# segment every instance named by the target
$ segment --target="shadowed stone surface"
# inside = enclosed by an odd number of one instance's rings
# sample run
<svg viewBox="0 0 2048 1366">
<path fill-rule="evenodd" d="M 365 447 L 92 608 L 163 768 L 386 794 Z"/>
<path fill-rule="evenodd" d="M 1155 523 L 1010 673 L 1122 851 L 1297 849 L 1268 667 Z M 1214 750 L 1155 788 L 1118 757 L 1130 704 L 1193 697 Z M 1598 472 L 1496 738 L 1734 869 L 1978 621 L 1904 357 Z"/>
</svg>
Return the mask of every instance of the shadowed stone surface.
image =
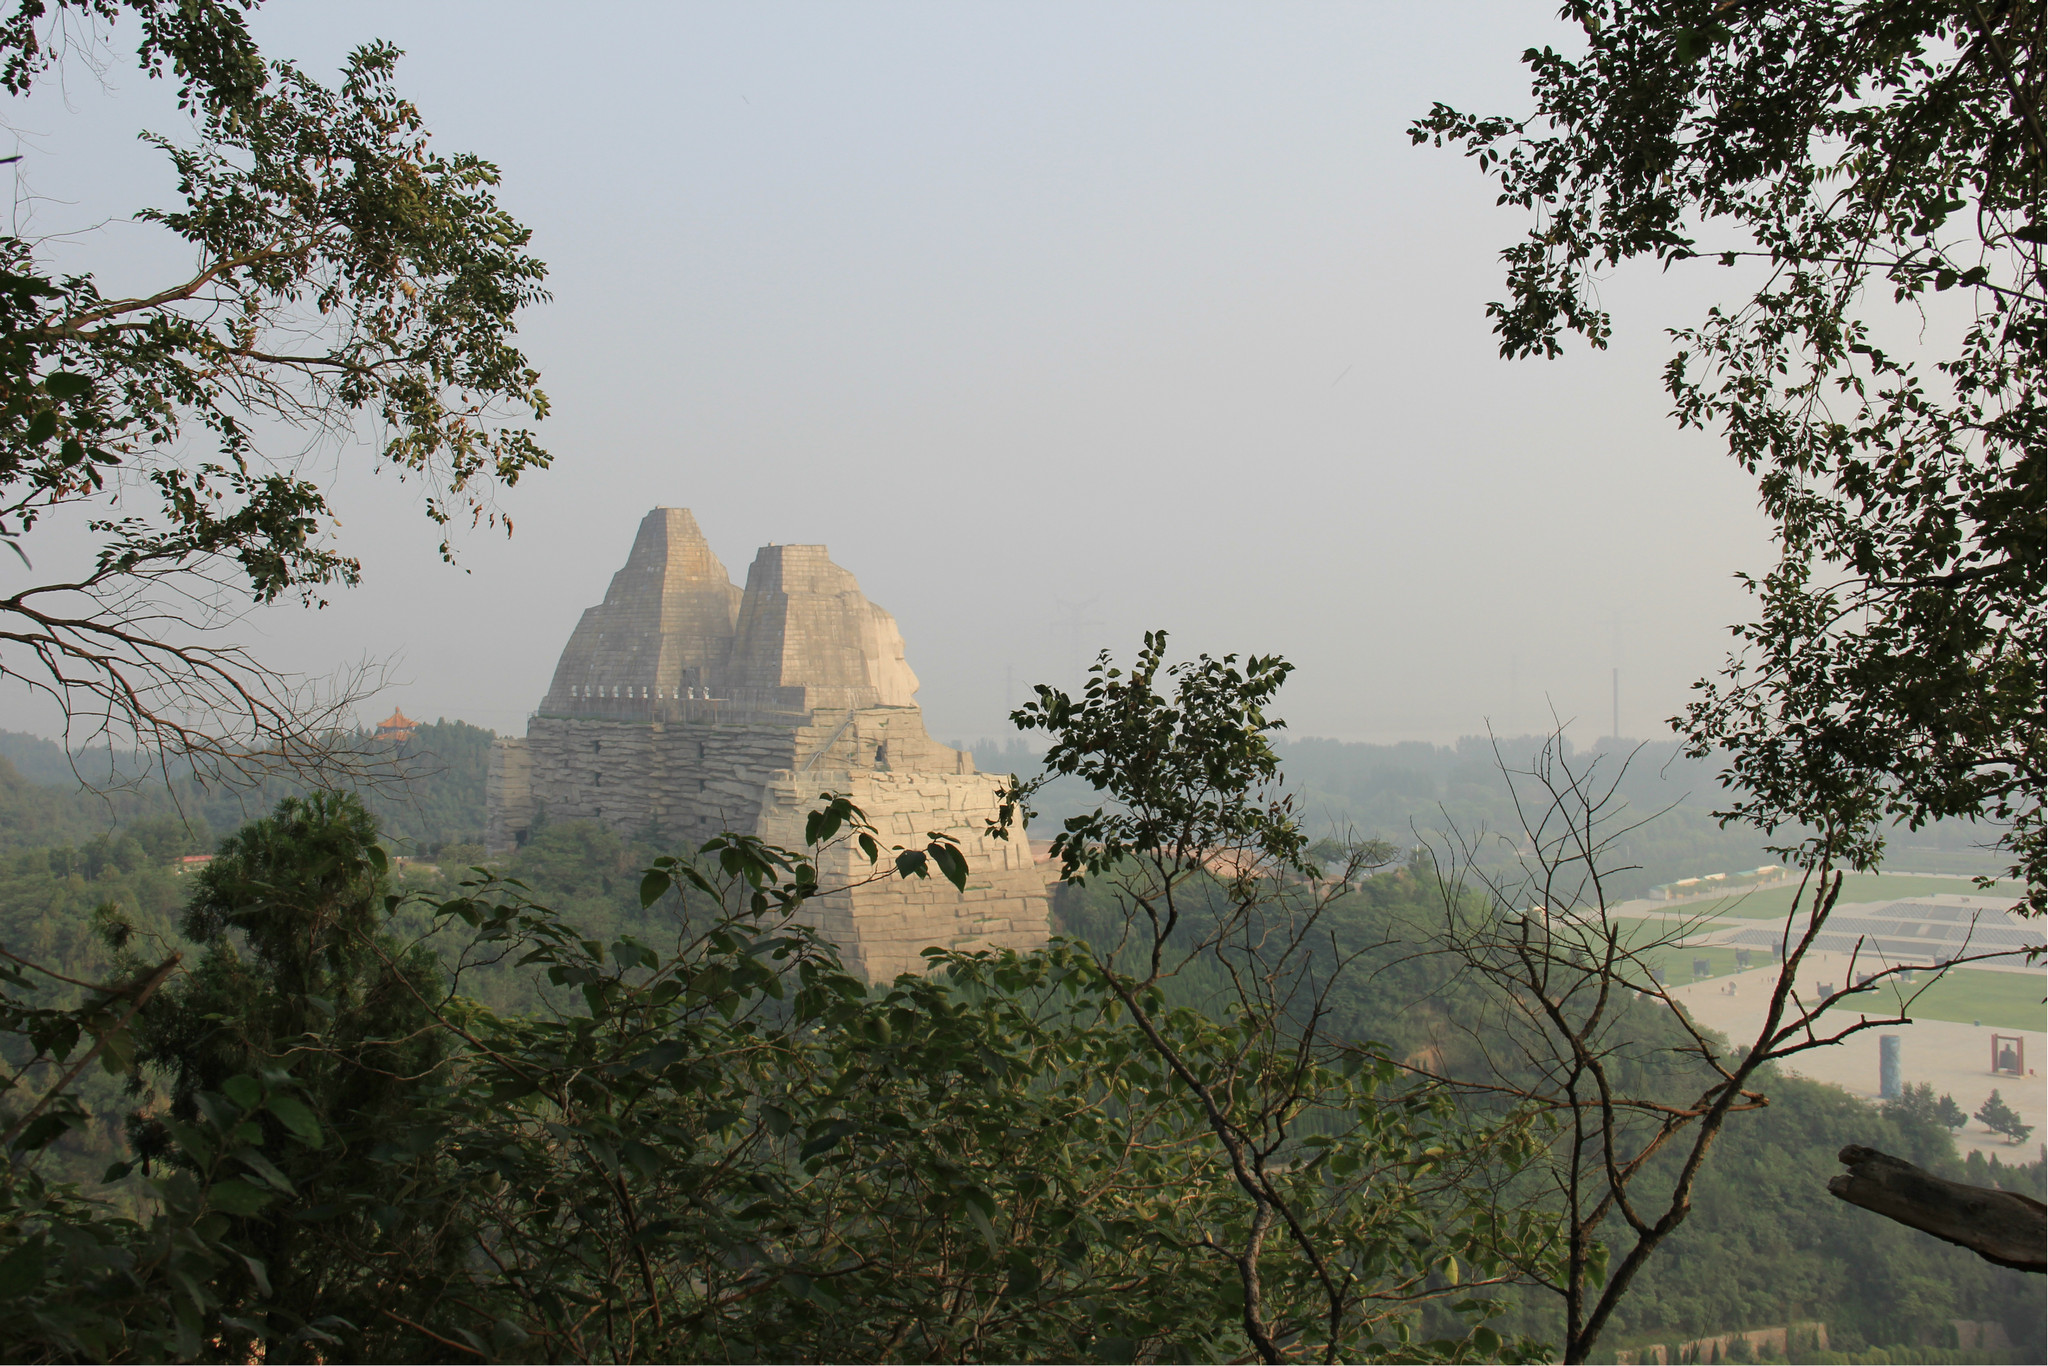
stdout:
<svg viewBox="0 0 2048 1366">
<path fill-rule="evenodd" d="M 920 846 L 935 831 L 958 839 L 972 871 L 964 894 L 940 879 L 890 880 L 815 899 L 808 914 L 854 966 L 875 980 L 922 969 L 922 948 L 1038 947 L 1046 940 L 1048 900 L 1025 841 L 987 838 L 997 780 L 975 772 L 970 756 L 932 741 L 913 698 L 918 685 L 896 624 L 820 546 L 766 546 L 757 553 L 744 592 L 734 586 L 686 509 L 655 509 L 644 518 L 625 566 L 614 576 L 603 603 L 584 612 L 525 738 L 496 741 L 489 770 L 487 844 L 496 853 L 519 845 L 542 812 L 549 821 L 597 820 L 625 834 L 694 845 L 726 829 L 801 848 L 805 815 L 824 791 L 849 793 L 889 845 Z M 825 886 L 846 885 L 867 870 L 844 843 L 819 859 Z"/>
</svg>

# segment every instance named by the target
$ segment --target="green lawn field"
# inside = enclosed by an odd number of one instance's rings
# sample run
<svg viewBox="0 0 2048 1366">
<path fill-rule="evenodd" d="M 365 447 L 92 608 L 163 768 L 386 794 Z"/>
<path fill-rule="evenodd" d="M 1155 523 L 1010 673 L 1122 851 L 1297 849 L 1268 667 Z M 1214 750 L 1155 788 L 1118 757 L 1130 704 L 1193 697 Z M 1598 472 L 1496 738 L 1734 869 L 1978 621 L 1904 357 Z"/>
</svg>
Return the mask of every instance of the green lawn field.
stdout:
<svg viewBox="0 0 2048 1366">
<path fill-rule="evenodd" d="M 1666 987 L 1684 986 L 1694 981 L 1727 976 L 1740 970 L 1734 948 L 1718 946 L 1685 947 L 1666 947 L 1643 953 L 1643 961 L 1666 972 Z M 1763 949 L 1748 949 L 1750 969 L 1766 966 L 1770 961 L 1768 951 Z M 1709 970 L 1704 976 L 1694 977 L 1693 966 L 1695 960 L 1705 960 L 1709 965 Z"/>
<path fill-rule="evenodd" d="M 2048 975 L 1956 968 L 1922 991 L 1908 1011 L 1912 1018 L 1970 1023 L 1977 1022 L 1988 1028 L 2042 1031 L 2048 1027 Z M 1673 988 L 1768 966 L 1771 960 L 1767 949 L 1749 948 L 1747 970 L 1738 963 L 1736 947 L 1657 945 L 1656 940 L 1683 932 L 1679 924 L 1657 918 L 1615 917 L 1625 944 L 1634 946 L 1643 970 L 1663 969 L 1666 986 Z M 1895 984 L 1835 1007 L 1865 1013 L 1889 1013 L 1900 1008 L 1896 1003 L 1925 983 Z M 1882 899 L 1927 894 L 1919 885 L 1940 879 L 1886 878 Z M 1708 972 L 1696 978 L 1692 968 L 1698 959 L 1707 962 Z M 1844 904 L 1852 892 L 1845 878 Z"/>
<path fill-rule="evenodd" d="M 1666 974 L 1665 986 L 1676 987 L 1707 978 L 1725 976 L 1745 969 L 1738 965 L 1736 948 L 1716 946 L 1680 946 L 1665 942 L 1699 930 L 1700 926 L 1654 917 L 1641 918 L 1616 916 L 1612 922 L 1622 933 L 1622 945 L 1633 951 L 1642 970 L 1662 969 Z M 1743 950 L 1748 956 L 1748 969 L 1766 966 L 1770 960 L 1767 949 L 1753 948 Z M 1709 971 L 1696 979 L 1692 970 L 1696 960 L 1706 960 Z"/>
<path fill-rule="evenodd" d="M 1944 974 L 1903 1009 L 1911 1018 L 1982 1024 L 1985 1028 L 2037 1031 L 2048 1029 L 2048 1006 L 2044 1006 L 2044 992 L 2048 992 L 2048 978 L 2038 973 L 1995 972 L 1978 969 L 1956 969 Z M 1913 983 L 1881 989 L 1835 1008 L 1860 1008 L 1862 1013 L 1888 1012 L 1902 1008 L 1897 1003 L 1916 989 Z"/>
<path fill-rule="evenodd" d="M 1845 874 L 1840 904 L 1942 895 L 2002 896 L 2017 900 L 2023 891 L 2019 884 L 2007 882 L 1989 890 L 1979 889 L 1966 879 L 1930 877 L 1907 874 Z M 1781 918 L 1788 912 L 1798 887 L 1775 888 L 1729 898 L 1724 902 L 1696 901 L 1672 908 L 1739 918 Z M 1810 897 L 1801 902 L 1802 909 L 1810 905 Z"/>
</svg>

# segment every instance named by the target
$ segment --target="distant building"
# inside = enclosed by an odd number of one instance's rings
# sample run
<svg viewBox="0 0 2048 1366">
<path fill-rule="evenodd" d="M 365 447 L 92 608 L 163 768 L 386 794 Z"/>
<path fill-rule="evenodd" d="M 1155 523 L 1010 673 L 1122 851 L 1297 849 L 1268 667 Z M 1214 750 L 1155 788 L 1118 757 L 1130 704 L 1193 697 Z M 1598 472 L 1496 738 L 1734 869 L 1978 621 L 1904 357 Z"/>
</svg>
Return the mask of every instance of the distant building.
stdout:
<svg viewBox="0 0 2048 1366">
<path fill-rule="evenodd" d="M 376 733 L 377 739 L 397 743 L 410 742 L 415 736 L 418 723 L 404 716 L 402 710 L 395 709 L 391 716 L 378 723 Z"/>
<path fill-rule="evenodd" d="M 486 846 L 497 854 L 524 844 L 539 819 L 599 821 L 617 831 L 691 846 L 730 829 L 795 849 L 805 844 L 807 814 L 825 791 L 849 795 L 875 825 L 884 848 L 921 846 L 935 830 L 956 838 L 971 868 L 964 893 L 942 879 L 871 879 L 873 870 L 845 840 L 824 852 L 817 869 L 824 885 L 844 888 L 810 900 L 804 915 L 873 981 L 924 970 L 924 947 L 1035 949 L 1049 931 L 1045 883 L 1022 831 L 1007 841 L 988 836 L 999 780 L 977 772 L 970 755 L 935 742 L 926 731 L 898 626 L 819 545 L 769 545 L 757 553 L 743 590 L 732 582 L 687 508 L 657 508 L 647 515 L 603 602 L 583 613 L 524 737 L 501 737 L 493 744 L 487 787 Z"/>
</svg>

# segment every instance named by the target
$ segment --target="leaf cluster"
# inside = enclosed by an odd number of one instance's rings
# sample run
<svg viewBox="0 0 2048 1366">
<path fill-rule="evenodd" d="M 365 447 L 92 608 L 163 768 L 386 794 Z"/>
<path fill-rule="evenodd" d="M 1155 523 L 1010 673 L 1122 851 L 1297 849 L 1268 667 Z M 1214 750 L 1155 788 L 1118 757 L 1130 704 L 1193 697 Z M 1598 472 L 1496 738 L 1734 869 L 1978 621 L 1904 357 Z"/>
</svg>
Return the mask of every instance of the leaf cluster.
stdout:
<svg viewBox="0 0 2048 1366">
<path fill-rule="evenodd" d="M 1534 118 L 1476 117 L 1439 105 L 1410 128 L 1415 142 L 1459 145 L 1537 225 L 1503 253 L 1510 299 L 1490 306 L 1504 356 L 1558 355 L 1567 332 L 1604 347 L 1613 329 L 1598 292 L 1604 272 L 1634 259 L 1744 267 L 1747 296 L 1679 331 L 1664 381 L 1680 425 L 1715 429 L 1757 486 L 1780 542 L 1778 567 L 1748 581 L 1760 608 L 1720 677 L 1704 683 L 1681 724 L 1696 753 L 1726 748 L 1734 796 L 1722 814 L 1770 831 L 1803 824 L 1860 868 L 1880 857 L 1884 825 L 1960 817 L 1991 822 L 2035 913 L 2043 908 L 2043 659 L 2044 347 L 2043 58 L 2041 7 L 1956 0 L 1575 0 L 1563 10 L 1585 37 L 1581 54 L 1530 49 Z"/>
<path fill-rule="evenodd" d="M 144 134 L 176 172 L 179 202 L 137 214 L 190 249 L 192 272 L 132 298 L 104 295 L 92 273 L 57 274 L 30 239 L 0 235 L 0 537 L 26 565 L 34 528 L 59 507 L 84 506 L 100 545 L 92 570 L 76 580 L 33 584 L 0 600 L 0 671 L 44 691 L 67 709 L 148 746 L 238 769 L 323 748 L 291 689 L 242 652 L 204 639 L 234 602 L 321 601 L 324 591 L 358 582 L 362 565 L 335 543 L 326 489 L 304 458 L 267 455 L 262 436 L 277 424 L 345 445 L 373 423 L 378 463 L 424 485 L 426 515 L 441 528 L 460 516 L 497 522 L 492 491 L 549 462 L 526 425 L 548 410 L 536 373 L 513 342 L 515 313 L 544 299 L 545 267 L 527 252 L 532 234 L 496 203 L 497 168 L 476 156 L 436 151 L 419 110 L 395 88 L 396 48 L 376 42 L 351 53 L 335 88 L 255 51 L 238 4 L 25 0 L 0 28 L 0 81 L 19 94 L 70 51 L 95 60 L 99 25 L 138 20 L 143 69 L 174 72 L 197 127 L 189 140 Z"/>
<path fill-rule="evenodd" d="M 1068 818 L 1050 846 L 1066 880 L 1080 880 L 1135 856 L 1173 855 L 1200 846 L 1213 854 L 1277 860 L 1299 868 L 1307 843 L 1284 798 L 1260 796 L 1279 779 L 1279 762 L 1268 736 L 1286 723 L 1267 717 L 1265 710 L 1293 668 L 1281 658 L 1253 656 L 1240 665 L 1236 655 L 1166 664 L 1166 632 L 1148 632 L 1128 673 L 1112 664 L 1107 650 L 1100 655 L 1079 698 L 1043 684 L 1011 718 L 1020 730 L 1043 729 L 1052 739 L 1040 776 L 1027 782 L 1011 777 L 990 830 L 1000 836 L 1032 815 L 1028 803 L 1036 789 L 1059 775 L 1077 776 L 1115 800 L 1113 806 Z"/>
<path fill-rule="evenodd" d="M 133 1166 L 117 1169 L 144 1208 L 118 1215 L 41 1176 L 28 1152 L 8 1169 L 0 1273 L 22 1288 L 7 1325 L 25 1355 L 111 1359 L 787 1359 L 1206 1359 L 1243 1353 L 1244 1256 L 1218 1257 L 1261 1220 L 1211 1119 L 1214 1104 L 1251 1114 L 1272 1102 L 1270 1020 L 1168 1006 L 1065 941 L 1032 955 L 930 952 L 930 972 L 874 986 L 849 973 L 804 919 L 829 843 L 852 844 L 877 877 L 918 877 L 903 852 L 860 841 L 873 830 L 858 806 L 826 793 L 803 852 L 729 835 L 649 868 L 640 887 L 648 928 L 598 939 L 536 901 L 518 882 L 479 872 L 450 897 L 421 904 L 389 891 L 369 818 L 350 797 L 295 798 L 231 838 L 195 890 L 185 924 L 204 956 L 141 1016 L 135 1060 L 166 1091 L 132 1125 Z M 1262 1321 L 1288 1351 L 1433 1361 L 1506 1351 L 1479 1296 L 1511 1230 L 1466 1179 L 1501 1140 L 1467 1128 L 1382 1058 L 1326 1049 L 1288 1072 L 1289 1107 L 1259 1160 L 1321 1256 L 1269 1239 L 1253 1253 Z M 454 990 L 471 966 L 506 963 L 547 983 L 539 1011 L 498 1015 Z M 1416 1304 L 1457 1304 L 1452 1338 L 1417 1338 Z M 1349 1287 L 1346 1320 L 1328 1337 L 1323 1284 L 1334 1273 Z M 435 952 L 394 932 L 423 922 L 457 944 Z"/>
</svg>

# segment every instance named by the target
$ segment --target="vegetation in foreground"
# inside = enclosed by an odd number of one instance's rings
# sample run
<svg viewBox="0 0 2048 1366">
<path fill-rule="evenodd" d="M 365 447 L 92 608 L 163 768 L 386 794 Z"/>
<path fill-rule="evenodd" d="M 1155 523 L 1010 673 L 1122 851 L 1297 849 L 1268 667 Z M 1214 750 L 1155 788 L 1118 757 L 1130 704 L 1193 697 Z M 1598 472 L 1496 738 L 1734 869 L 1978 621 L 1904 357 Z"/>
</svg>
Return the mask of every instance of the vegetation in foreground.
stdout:
<svg viewBox="0 0 2048 1366">
<path fill-rule="evenodd" d="M 116 905 L 99 913 L 95 991 L 9 960 L 9 1164 L 0 1237 L 0 1331 L 24 1359 L 1064 1359 L 1542 1359 L 1558 1331 L 1556 1304 L 1523 1284 L 1554 1266 L 1562 1243 L 1545 1182 L 1556 1129 L 1542 1113 L 1429 1081 L 1480 1056 L 1439 1055 L 1444 1027 L 1483 1020 L 1489 984 L 1400 944 L 1437 913 L 1444 889 L 1428 862 L 1357 849 L 1351 876 L 1219 877 L 1207 857 L 1227 838 L 1288 854 L 1304 844 L 1285 811 L 1262 797 L 1274 756 L 1259 743 L 1273 672 L 1202 660 L 1171 695 L 1152 692 L 1156 655 L 1138 679 L 1048 712 L 1071 755 L 1100 772 L 1125 813 L 1066 827 L 1059 915 L 1070 937 L 1033 956 L 934 953 L 931 975 L 871 986 L 846 974 L 797 917 L 818 888 L 810 856 L 728 836 L 688 860 L 635 849 L 592 825 L 545 828 L 507 872 L 411 893 L 354 797 L 293 797 L 228 838 L 204 870 L 171 880 L 171 923 Z M 1615 1343 L 1825 1316 L 1846 1345 L 1910 1346 L 1952 1318 L 1997 1319 L 2025 1344 L 2041 1318 L 2040 1284 L 1835 1203 L 1823 1187 L 1843 1139 L 1891 1141 L 1923 1164 L 1963 1175 L 1938 1113 L 1871 1108 L 1822 1088 L 1771 1077 L 1772 1107 L 1730 1128 L 1688 1222 L 1611 1319 Z M 941 842 L 875 853 L 875 876 L 947 875 L 953 859 Z M 868 833 L 847 802 L 827 798 L 809 831 L 813 846 Z M 1648 1086 L 1697 1084 L 1651 1059 L 1624 1078 Z M 2039 1190 L 2040 1163 L 1968 1174 Z M 1653 1010 L 1631 1028 L 1656 1043 Z"/>
</svg>

